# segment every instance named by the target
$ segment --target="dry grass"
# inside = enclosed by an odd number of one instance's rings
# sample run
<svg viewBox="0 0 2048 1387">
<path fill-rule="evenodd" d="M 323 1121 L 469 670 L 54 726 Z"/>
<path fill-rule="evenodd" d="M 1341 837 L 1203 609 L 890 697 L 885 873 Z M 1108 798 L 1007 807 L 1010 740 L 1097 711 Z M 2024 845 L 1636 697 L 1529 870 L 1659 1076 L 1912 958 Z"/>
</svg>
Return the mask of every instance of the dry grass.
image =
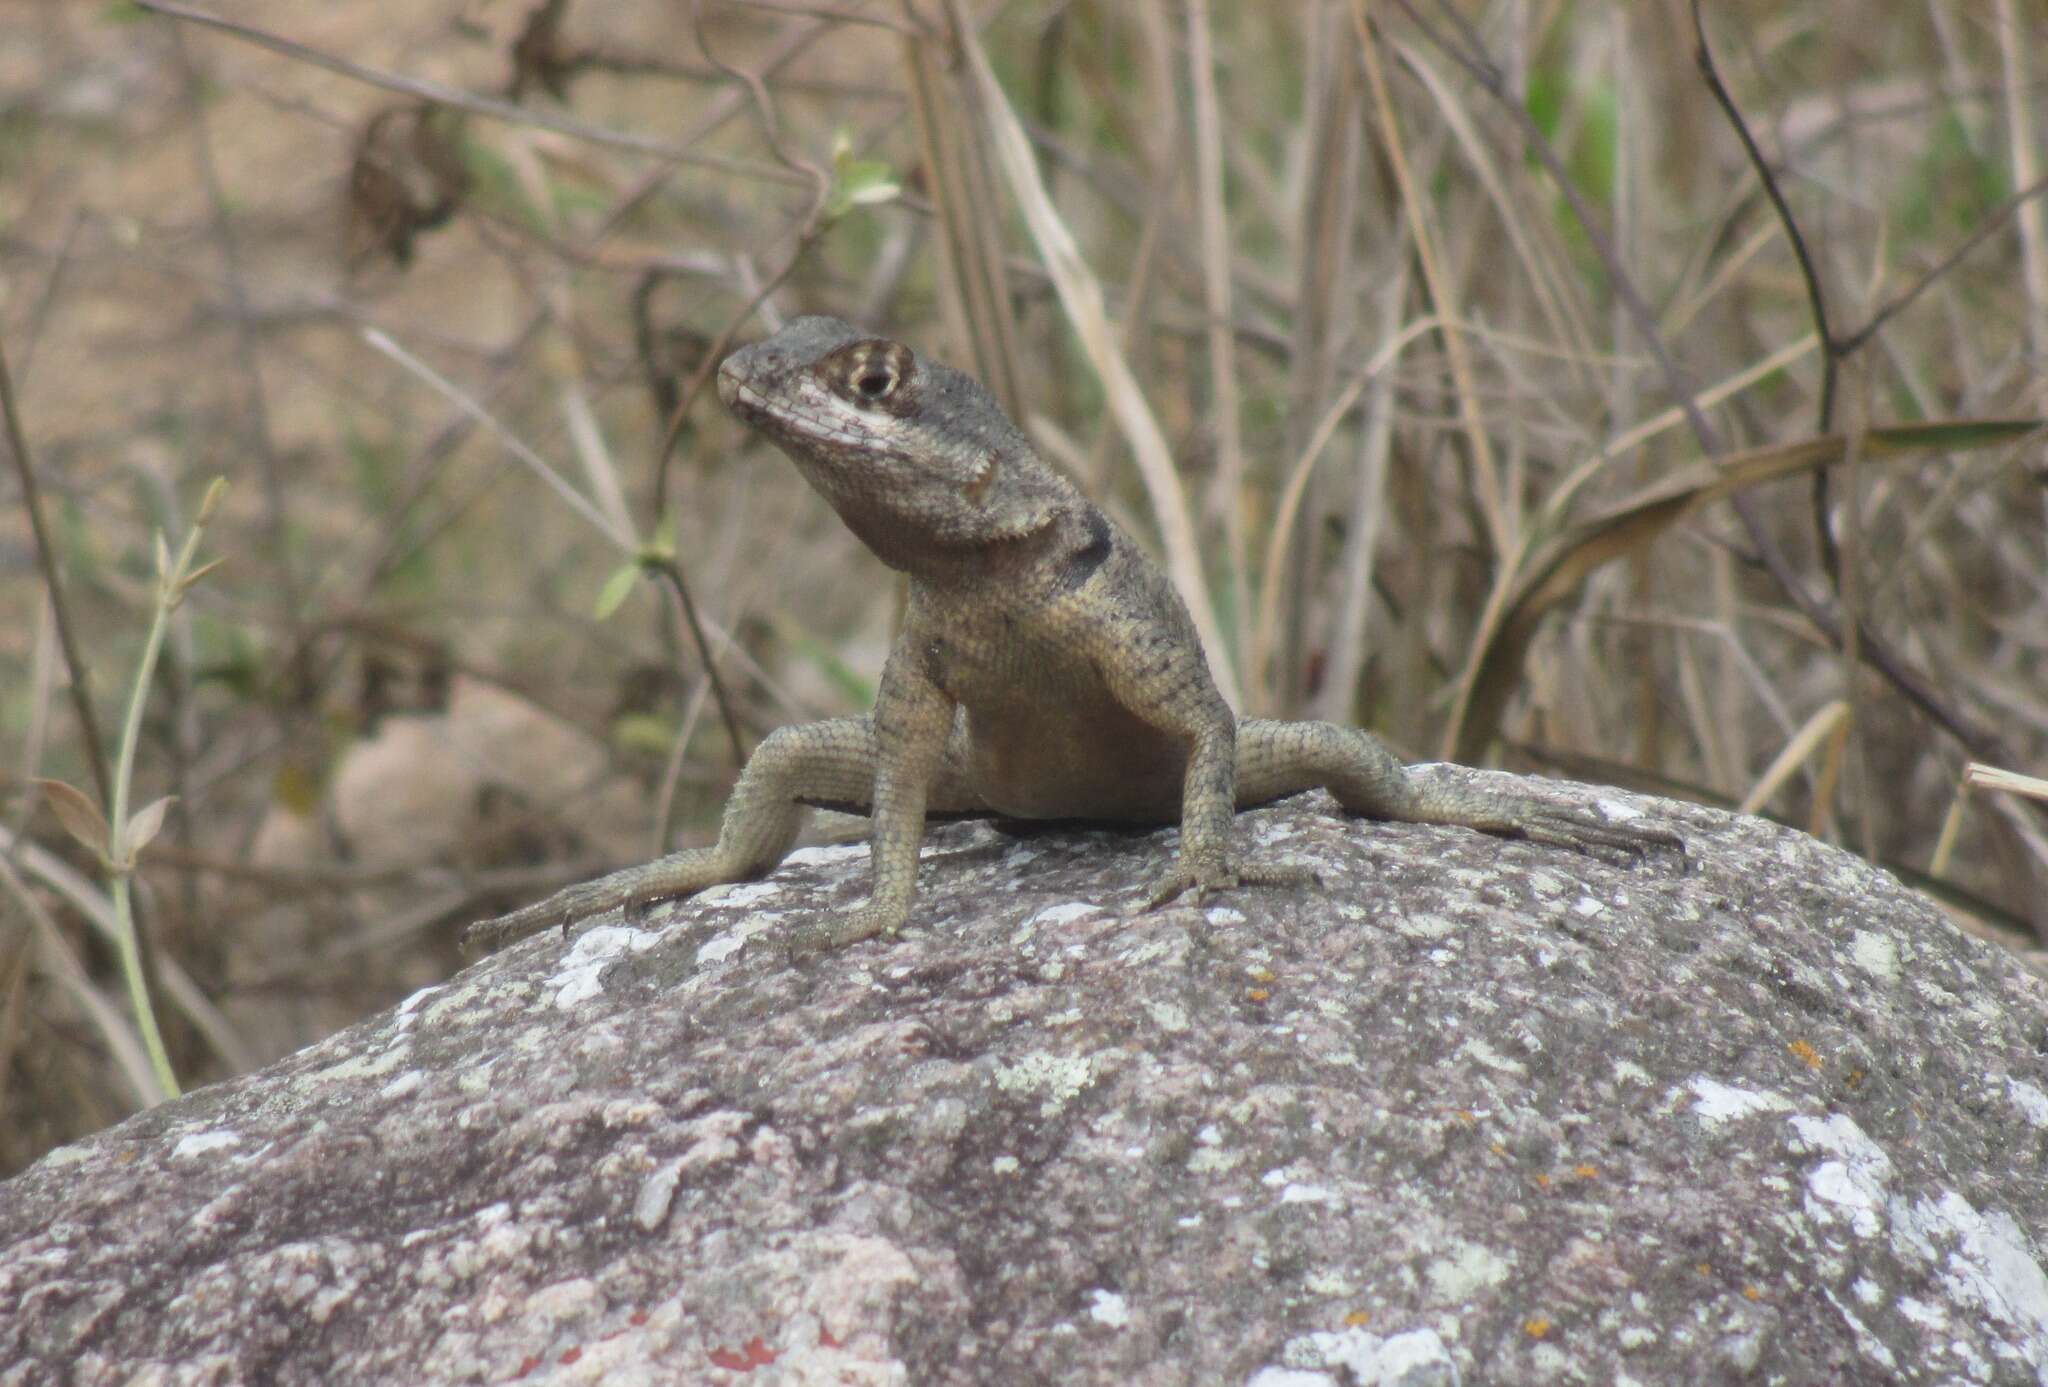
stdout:
<svg viewBox="0 0 2048 1387">
<path fill-rule="evenodd" d="M 1726 108 L 1698 66 L 1689 6 L 1407 0 L 777 3 L 220 0 L 211 11 L 287 41 L 284 52 L 116 5 L 16 5 L 0 32 L 0 325 L 67 613 L 103 736 L 117 728 L 147 622 L 153 532 L 179 538 L 209 477 L 234 483 L 206 547 L 229 558 L 180 608 L 148 711 L 132 803 L 179 796 L 139 875 L 171 1057 L 188 1086 L 256 1064 L 448 973 L 462 921 L 711 823 L 744 743 L 782 721 L 859 707 L 880 663 L 897 589 L 785 466 L 722 418 L 704 383 L 723 348 L 807 310 L 869 322 L 982 374 L 1057 461 L 1158 549 L 1197 611 L 1221 677 L 1245 711 L 1353 719 L 1415 753 L 1452 752 L 1761 809 L 1913 875 L 1936 857 L 1958 918 L 2027 946 L 2048 923 L 2048 840 L 2029 801 L 1988 787 L 1944 831 L 1967 762 L 2039 772 L 2048 742 L 2048 444 L 1982 421 L 2048 416 L 2048 237 L 2040 192 L 2047 26 L 2031 6 L 1891 5 L 1881 25 L 1842 0 L 1702 6 Z M 131 1110 L 148 1089 L 106 926 L 106 886 L 26 784 L 94 781 L 11 448 L 0 573 L 0 1172 Z M 607 621 L 591 615 L 609 574 L 672 543 L 674 584 L 642 584 Z"/>
</svg>

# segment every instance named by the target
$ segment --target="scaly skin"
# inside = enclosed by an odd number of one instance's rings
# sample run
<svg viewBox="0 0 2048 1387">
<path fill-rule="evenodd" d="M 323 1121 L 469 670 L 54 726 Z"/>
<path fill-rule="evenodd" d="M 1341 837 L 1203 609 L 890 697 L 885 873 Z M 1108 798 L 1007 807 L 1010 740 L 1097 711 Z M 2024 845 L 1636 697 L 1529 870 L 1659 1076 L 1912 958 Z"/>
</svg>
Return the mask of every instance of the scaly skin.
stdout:
<svg viewBox="0 0 2048 1387">
<path fill-rule="evenodd" d="M 751 756 L 727 805 L 718 841 L 567 889 L 531 907 L 472 926 L 465 942 L 494 947 L 552 925 L 766 874 L 790 852 L 807 803 L 871 814 L 873 887 L 868 903 L 808 942 L 835 947 L 899 929 L 910 911 L 926 814 L 1181 824 L 1181 855 L 1151 894 L 1151 903 L 1253 883 L 1298 883 L 1310 873 L 1242 862 L 1230 844 L 1235 811 L 1320 785 L 1351 813 L 1382 819 L 1456 825 L 1576 849 L 1683 847 L 1670 832 L 1615 823 L 1518 796 L 1419 782 L 1370 734 L 1334 723 L 1237 720 L 1213 684 L 1189 613 L 1162 572 L 1127 535 L 1044 462 L 976 380 L 831 318 L 805 317 L 725 360 L 719 371 L 719 395 L 738 417 L 771 438 L 878 558 L 911 577 L 907 617 L 883 672 L 872 714 L 778 729 Z"/>
</svg>

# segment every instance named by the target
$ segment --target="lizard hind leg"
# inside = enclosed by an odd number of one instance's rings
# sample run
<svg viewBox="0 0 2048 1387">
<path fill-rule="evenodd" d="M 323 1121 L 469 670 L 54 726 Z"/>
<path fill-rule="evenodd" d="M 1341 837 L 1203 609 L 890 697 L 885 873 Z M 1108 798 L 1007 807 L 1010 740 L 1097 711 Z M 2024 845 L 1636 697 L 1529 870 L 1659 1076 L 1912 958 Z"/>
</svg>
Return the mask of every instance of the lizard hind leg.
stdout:
<svg viewBox="0 0 2048 1387">
<path fill-rule="evenodd" d="M 1529 796 L 1487 790 L 1464 784 L 1419 780 L 1377 739 L 1360 729 L 1324 722 L 1293 722 L 1252 719 L 1241 723 L 1238 732 L 1237 798 L 1240 809 L 1318 786 L 1328 788 L 1348 813 L 1386 820 L 1451 825 L 1578 850 L 1604 848 L 1637 855 L 1655 846 L 1683 850 L 1682 839 L 1664 829 L 1608 821 L 1591 813 L 1562 808 Z"/>
<path fill-rule="evenodd" d="M 558 924 L 565 929 L 575 921 L 621 906 L 631 913 L 658 900 L 692 894 L 712 885 L 752 879 L 767 874 L 788 855 L 801 828 L 806 800 L 863 809 L 872 795 L 876 742 L 867 718 L 841 718 L 780 728 L 763 741 L 748 760 L 726 806 L 717 843 L 710 847 L 689 849 L 566 888 L 531 906 L 472 925 L 464 934 L 464 946 L 473 951 L 492 950 Z"/>
</svg>

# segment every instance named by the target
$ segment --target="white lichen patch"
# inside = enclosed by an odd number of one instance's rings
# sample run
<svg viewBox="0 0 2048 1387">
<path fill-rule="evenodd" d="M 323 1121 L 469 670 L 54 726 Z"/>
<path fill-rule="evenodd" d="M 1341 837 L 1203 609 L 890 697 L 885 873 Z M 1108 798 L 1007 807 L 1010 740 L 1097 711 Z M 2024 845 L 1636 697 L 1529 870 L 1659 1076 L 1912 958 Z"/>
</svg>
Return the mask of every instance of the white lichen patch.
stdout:
<svg viewBox="0 0 2048 1387">
<path fill-rule="evenodd" d="M 2048 1093 L 2033 1085 L 2017 1079 L 2007 1078 L 2007 1093 L 2010 1100 L 2028 1122 L 2035 1127 L 2048 1127 Z"/>
<path fill-rule="evenodd" d="M 1806 1214 L 1816 1222 L 1827 1226 L 1845 1219 L 1856 1236 L 1870 1237 L 1882 1228 L 1887 1186 L 1894 1171 L 1889 1157 L 1845 1114 L 1832 1114 L 1825 1118 L 1795 1116 L 1788 1121 L 1806 1147 L 1829 1155 L 1807 1173 Z"/>
<path fill-rule="evenodd" d="M 1855 965 L 1877 981 L 1888 984 L 1895 983 L 1899 980 L 1899 948 L 1892 936 L 1868 930 L 1856 930 L 1852 936 L 1851 957 Z"/>
<path fill-rule="evenodd" d="M 1096 1322 L 1111 1328 L 1119 1329 L 1127 1327 L 1131 1321 L 1131 1314 L 1126 1299 L 1121 1295 L 1105 1289 L 1098 1288 L 1089 1292 L 1091 1303 L 1088 1313 L 1090 1318 Z"/>
<path fill-rule="evenodd" d="M 307 1075 L 303 1081 L 306 1086 L 321 1085 L 360 1079 L 378 1078 L 396 1071 L 407 1061 L 411 1053 L 411 1043 L 401 1041 L 376 1052 L 359 1055 Z"/>
<path fill-rule="evenodd" d="M 1295 1373 L 1324 1382 L 1334 1381 L 1324 1373 L 1303 1370 L 1344 1369 L 1344 1381 L 1379 1384 L 1456 1382 L 1455 1366 L 1443 1338 L 1434 1329 L 1414 1329 L 1385 1338 L 1356 1327 L 1334 1332 L 1317 1331 L 1287 1340 L 1280 1354 L 1284 1367 L 1264 1369 L 1246 1384 L 1292 1383 Z"/>
<path fill-rule="evenodd" d="M 1203 1145 L 1191 1154 L 1185 1168 L 1191 1173 L 1223 1174 L 1235 1169 L 1243 1162 L 1244 1156 L 1242 1152 L 1214 1145 Z"/>
<path fill-rule="evenodd" d="M 1505 1280 L 1511 1269 L 1511 1262 L 1483 1246 L 1474 1243 L 1458 1241 L 1442 1256 L 1429 1263 L 1424 1270 L 1424 1275 L 1438 1300 L 1461 1304 Z"/>
<path fill-rule="evenodd" d="M 409 1096 L 424 1085 L 425 1077 L 421 1070 L 411 1069 L 399 1075 L 386 1084 L 379 1092 L 379 1097 L 388 1101 L 392 1101 Z"/>
<path fill-rule="evenodd" d="M 822 867 L 868 857 L 869 847 L 865 840 L 800 848 L 783 859 L 782 866 Z M 729 889 L 729 894 L 723 899 L 740 904 L 750 904 L 780 890 L 780 886 L 767 882 L 737 884 Z"/>
<path fill-rule="evenodd" d="M 1080 901 L 1073 901 L 1046 906 L 1035 912 L 1024 921 L 1020 929 L 1029 930 L 1047 926 L 1056 927 L 1106 913 L 1105 908 L 1098 904 Z"/>
<path fill-rule="evenodd" d="M 1609 796 L 1601 795 L 1595 797 L 1593 801 L 1603 816 L 1611 822 L 1629 821 L 1645 817 L 1645 812 L 1630 802 Z"/>
<path fill-rule="evenodd" d="M 758 936 L 778 929 L 786 916 L 786 912 L 766 911 L 750 915 L 705 943 L 695 955 L 700 968 L 722 963 L 741 952 L 749 941 Z"/>
<path fill-rule="evenodd" d="M 1092 1085 L 1096 1076 L 1095 1058 L 1057 1055 L 1046 1052 L 1029 1052 L 1013 1064 L 997 1063 L 992 1076 L 997 1087 L 1010 1094 L 1042 1094 L 1041 1117 L 1055 1117 L 1064 1105 Z"/>
<path fill-rule="evenodd" d="M 1707 1127 L 1761 1113 L 1789 1111 L 1794 1105 L 1788 1098 L 1767 1090 L 1755 1091 L 1735 1088 L 1700 1074 L 1689 1080 L 1686 1086 L 1695 1096 L 1690 1110 Z M 1671 1096 L 1674 1100 L 1680 1092 L 1675 1090 Z"/>
<path fill-rule="evenodd" d="M 529 1297 L 525 1308 L 529 1319 L 565 1324 L 592 1317 L 604 1310 L 606 1298 L 596 1283 L 588 1277 L 575 1277 L 540 1288 Z"/>
<path fill-rule="evenodd" d="M 588 929 L 578 935 L 545 981 L 545 986 L 554 990 L 554 1004 L 558 1009 L 569 1010 L 603 992 L 602 974 L 609 965 L 630 952 L 642 952 L 659 942 L 661 933 L 625 926 L 602 926 Z"/>
<path fill-rule="evenodd" d="M 1288 1182 L 1281 1190 L 1279 1201 L 1281 1205 L 1301 1204 L 1314 1205 L 1334 1203 L 1339 1198 L 1336 1192 L 1324 1186 L 1300 1182 Z"/>
<path fill-rule="evenodd" d="M 1622 1059 L 1614 1062 L 1611 1068 L 1612 1076 L 1617 1083 L 1625 1083 L 1646 1086 L 1652 1082 L 1652 1076 L 1645 1068 L 1631 1060 Z"/>
<path fill-rule="evenodd" d="M 420 1017 L 419 1010 L 427 1000 L 443 990 L 445 985 L 437 984 L 416 990 L 395 1008 L 394 1017 L 396 1029 L 401 1033 L 409 1029 Z"/>
<path fill-rule="evenodd" d="M 1147 1001 L 1144 1008 L 1155 1025 L 1164 1032 L 1177 1034 L 1189 1031 L 1191 1023 L 1185 1008 L 1178 1003 Z"/>
<path fill-rule="evenodd" d="M 240 1145 L 242 1138 L 238 1133 L 224 1129 L 215 1129 L 186 1136 L 180 1139 L 170 1154 L 175 1158 L 193 1158 Z"/>
<path fill-rule="evenodd" d="M 673 1159 L 661 1164 L 644 1179 L 636 1196 L 633 1217 L 640 1227 L 651 1232 L 658 1228 L 666 1218 L 683 1171 L 683 1160 Z"/>
<path fill-rule="evenodd" d="M 1409 938 L 1427 941 L 1435 941 L 1453 936 L 1462 929 L 1461 922 L 1440 914 L 1423 912 L 1397 918 L 1393 923 L 1397 932 Z"/>
<path fill-rule="evenodd" d="M 1795 1152 L 1825 1156 L 1808 1172 L 1805 1211 L 1817 1225 L 1844 1225 L 1858 1239 L 1872 1239 L 1884 1234 L 1892 1254 L 1905 1264 L 1923 1266 L 1937 1277 L 1953 1305 L 1967 1308 L 1967 1319 L 1988 1329 L 1997 1324 L 2012 1332 L 2004 1350 L 2033 1363 L 2048 1362 L 2048 1279 L 2024 1229 L 2004 1211 L 1980 1211 L 1952 1189 L 1931 1197 L 1911 1197 L 1890 1189 L 1895 1169 L 1888 1155 L 1845 1114 L 1791 1118 Z M 1922 1302 L 1910 1315 L 1902 1303 L 1899 1312 L 1930 1330 L 1957 1328 L 1938 1306 Z M 1881 1348 L 1844 1304 L 1834 1303 L 1858 1335 L 1858 1344 L 1877 1361 L 1885 1361 Z M 1851 1290 L 1867 1306 L 1876 1298 L 1864 1278 Z M 1958 1339 L 1952 1350 L 1960 1353 L 1968 1346 Z"/>
<path fill-rule="evenodd" d="M 1902 1244 L 1933 1252 L 1942 1284 L 1956 1301 L 1977 1311 L 1985 1320 L 2003 1323 L 2018 1332 L 2022 1342 L 2016 1346 L 2032 1363 L 2048 1362 L 2048 1272 L 2044 1272 L 2022 1227 L 2004 1211 L 1979 1212 L 1961 1194 L 1948 1190 L 1937 1199 L 1895 1200 L 1893 1246 L 1897 1252 Z"/>
<path fill-rule="evenodd" d="M 1526 1075 L 1527 1067 L 1519 1061 L 1503 1054 L 1478 1036 L 1471 1036 L 1459 1047 L 1458 1055 L 1496 1071 L 1518 1077 Z"/>
</svg>

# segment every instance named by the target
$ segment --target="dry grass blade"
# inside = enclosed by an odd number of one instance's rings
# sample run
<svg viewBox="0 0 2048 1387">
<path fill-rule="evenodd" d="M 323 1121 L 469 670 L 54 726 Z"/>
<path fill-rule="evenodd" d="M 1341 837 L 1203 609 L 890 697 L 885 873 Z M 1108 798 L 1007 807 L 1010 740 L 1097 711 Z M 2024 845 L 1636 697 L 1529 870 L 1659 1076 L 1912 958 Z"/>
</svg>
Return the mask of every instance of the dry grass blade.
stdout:
<svg viewBox="0 0 2048 1387">
<path fill-rule="evenodd" d="M 1479 398 L 1465 338 L 1457 323 L 1459 314 L 1428 209 L 1430 204 L 1410 172 L 1401 132 L 1379 57 L 1379 41 L 1366 17 L 1362 0 L 1352 0 L 1351 10 L 1364 67 L 1382 132 L 1383 145 L 1408 221 L 1428 292 L 1441 324 L 1446 358 L 1458 400 L 1460 422 L 1468 447 L 1475 490 L 1495 553 L 1508 552 L 1515 531 L 1490 437 L 1480 414 Z"/>
<path fill-rule="evenodd" d="M 33 923 L 43 951 L 42 969 L 57 980 L 99 1033 L 110 1057 L 128 1084 L 138 1109 L 161 1103 L 165 1097 L 140 1037 L 118 1003 L 101 993 L 53 920 L 14 870 L 4 855 L 0 855 L 0 883 Z"/>
<path fill-rule="evenodd" d="M 1242 707 L 1241 692 L 1203 572 L 1200 552 L 1184 492 L 1163 433 L 1121 351 L 1106 312 L 1102 288 L 1047 193 L 1025 133 L 992 70 L 986 52 L 961 13 L 958 0 L 949 0 L 957 37 L 976 88 L 998 165 L 1020 207 L 1068 318 L 1103 385 L 1112 412 L 1129 443 L 1160 530 L 1167 570 L 1188 606 L 1220 690 L 1233 707 Z"/>
<path fill-rule="evenodd" d="M 1788 741 L 1736 808 L 1738 813 L 1757 814 L 1814 755 L 1817 750 L 1824 750 L 1822 781 L 1831 782 L 1840 764 L 1843 745 L 1850 727 L 1851 708 L 1846 700 L 1835 698 L 1816 711 Z M 1814 795 L 1814 822 L 1808 830 L 1818 832 L 1830 795 L 1818 792 Z"/>
<path fill-rule="evenodd" d="M 1248 571 L 1243 485 L 1246 463 L 1242 437 L 1241 400 L 1233 323 L 1234 317 L 1230 268 L 1231 246 L 1225 206 L 1221 123 L 1209 13 L 1205 0 L 1186 0 L 1187 41 L 1202 273 L 1212 425 L 1217 461 L 1207 512 L 1222 516 L 1224 530 L 1240 657 L 1247 655 L 1249 604 L 1244 598 L 1244 581 Z M 1262 672 L 1251 672 L 1246 683 L 1256 699 L 1268 688 Z"/>
<path fill-rule="evenodd" d="M 1392 47 L 1403 63 L 1429 91 L 1471 169 L 1495 207 L 1499 225 L 1505 233 L 1554 340 L 1570 346 L 1569 359 L 1575 364 L 1595 355 L 1595 346 L 1577 299 L 1564 292 L 1559 283 L 1562 274 L 1553 257 L 1541 254 L 1524 207 L 1510 190 L 1482 138 L 1473 115 L 1442 74 L 1414 45 L 1394 43 Z"/>
<path fill-rule="evenodd" d="M 1642 549 L 1696 509 L 1770 483 L 1832 465 L 1844 458 L 1849 441 L 1843 435 L 1830 435 L 1738 454 L 1714 463 L 1699 464 L 1530 548 L 1476 634 L 1459 702 L 1445 736 L 1446 754 L 1457 760 L 1475 760 L 1497 734 L 1499 718 L 1520 678 L 1522 662 L 1542 616 L 1577 590 L 1601 566 Z M 1965 450 L 2014 441 L 2043 427 L 2040 419 L 1947 421 L 1871 429 L 1859 437 L 1865 460 L 1917 458 L 1931 452 Z"/>
<path fill-rule="evenodd" d="M 2048 803 L 2048 780 L 1972 761 L 1965 766 L 1939 836 L 1928 870 L 1930 876 L 1940 878 L 1948 872 L 1964 811 L 1972 791 L 1979 787 L 2003 793 L 2013 794 Z"/>
<path fill-rule="evenodd" d="M 1311 475 L 1336 429 L 1355 406 L 1366 386 L 1382 376 L 1411 341 L 1438 328 L 1439 320 L 1432 316 L 1413 321 L 1391 336 L 1323 413 L 1291 468 L 1274 511 L 1261 581 L 1258 615 L 1248 653 L 1247 666 L 1253 687 L 1269 688 L 1273 656 L 1277 648 L 1281 623 L 1282 567 L 1293 547 L 1293 534 Z"/>
<path fill-rule="evenodd" d="M 940 295 L 950 323 L 971 351 L 977 374 L 1012 418 L 1022 417 L 1024 404 L 1017 350 L 1017 333 L 1004 257 L 1000 217 L 976 124 L 970 120 L 939 58 L 936 40 L 918 33 L 903 40 L 909 93 L 921 147 L 926 187 L 941 234 L 942 262 L 952 293 Z"/>
<path fill-rule="evenodd" d="M 606 516 L 528 445 L 477 400 L 408 351 L 380 329 L 366 328 L 360 334 L 366 343 L 420 379 L 498 437 L 508 450 L 550 488 L 562 502 L 623 552 L 631 554 L 639 543 L 631 532 L 616 528 L 614 520 Z"/>
</svg>

